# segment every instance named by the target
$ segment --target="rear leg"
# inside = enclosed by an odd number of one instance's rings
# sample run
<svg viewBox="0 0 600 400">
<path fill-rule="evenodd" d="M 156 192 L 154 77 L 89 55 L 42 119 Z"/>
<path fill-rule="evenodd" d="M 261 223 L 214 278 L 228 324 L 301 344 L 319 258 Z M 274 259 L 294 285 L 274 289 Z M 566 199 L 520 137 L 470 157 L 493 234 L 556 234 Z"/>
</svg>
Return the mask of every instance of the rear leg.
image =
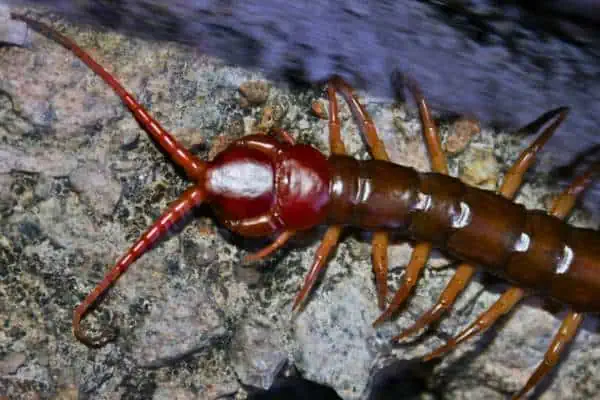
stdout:
<svg viewBox="0 0 600 400">
<path fill-rule="evenodd" d="M 559 330 L 555 336 L 546 353 L 542 362 L 536 369 L 530 377 L 523 388 L 512 397 L 513 400 L 521 399 L 525 395 L 542 380 L 545 375 L 556 365 L 561 354 L 569 343 L 575 336 L 584 318 L 584 314 L 570 311 L 563 321 Z M 578 197 L 600 174 L 600 163 L 596 163 L 587 171 L 573 182 L 554 202 L 551 213 L 560 218 L 565 218 L 573 207 Z"/>
<path fill-rule="evenodd" d="M 509 199 L 512 199 L 521 185 L 524 175 L 534 162 L 536 155 L 550 138 L 568 114 L 568 108 L 559 108 L 545 113 L 527 126 L 544 127 L 550 121 L 552 121 L 542 132 L 538 138 L 527 148 L 522 152 L 517 160 L 505 175 L 503 182 L 499 190 L 499 194 Z M 440 319 L 443 314 L 452 307 L 458 296 L 466 287 L 471 280 L 475 273 L 476 267 L 467 263 L 462 263 L 458 268 L 448 285 L 443 291 L 435 305 L 422 315 L 415 323 L 392 340 L 401 340 L 415 333 L 436 321 Z"/>
<path fill-rule="evenodd" d="M 512 397 L 512 400 L 519 400 L 529 392 L 557 363 L 562 352 L 575 336 L 583 320 L 583 314 L 570 311 L 563 321 L 559 330 L 555 336 L 547 351 L 541 364 L 536 369 L 523 388 Z"/>
<path fill-rule="evenodd" d="M 525 291 L 522 288 L 512 287 L 502 294 L 498 300 L 486 311 L 479 316 L 476 321 L 444 345 L 424 357 L 425 362 L 452 350 L 461 343 L 471 337 L 486 330 L 491 326 L 503 315 L 511 311 L 514 307 L 525 295 Z M 582 314 L 570 312 L 546 354 L 544 361 L 536 370 L 525 386 L 514 398 L 519 398 L 525 394 L 555 365 L 563 348 L 574 336 L 583 318 Z M 579 195 L 593 182 L 594 176 L 600 168 L 594 166 L 578 178 L 558 197 L 554 200 L 550 214 L 563 220 L 570 213 Z"/>
</svg>

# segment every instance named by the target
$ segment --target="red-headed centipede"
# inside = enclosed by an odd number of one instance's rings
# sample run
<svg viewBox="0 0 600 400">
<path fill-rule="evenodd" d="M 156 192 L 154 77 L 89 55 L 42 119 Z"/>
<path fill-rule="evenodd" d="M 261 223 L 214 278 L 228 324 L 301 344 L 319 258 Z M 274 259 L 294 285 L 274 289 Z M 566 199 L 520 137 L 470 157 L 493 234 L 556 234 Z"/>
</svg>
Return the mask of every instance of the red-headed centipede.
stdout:
<svg viewBox="0 0 600 400">
<path fill-rule="evenodd" d="M 97 347 L 112 339 L 109 333 L 93 340 L 82 331 L 80 321 L 127 268 L 153 246 L 172 225 L 201 203 L 208 203 L 213 207 L 220 222 L 231 231 L 250 237 L 277 236 L 272 244 L 247 259 L 261 259 L 281 247 L 296 233 L 323 224 L 330 225 L 293 307 L 297 309 L 305 299 L 339 240 L 344 225 L 373 231 L 373 256 L 379 306 L 385 308 L 388 236 L 390 231 L 403 232 L 418 241 L 406 270 L 404 282 L 376 324 L 391 316 L 408 297 L 434 246 L 464 261 L 434 307 L 395 339 L 402 339 L 439 319 L 473 277 L 476 265 L 482 265 L 514 284 L 475 322 L 446 345 L 425 357 L 432 358 L 452 349 L 459 343 L 490 326 L 530 292 L 553 298 L 571 307 L 542 362 L 515 399 L 522 397 L 548 373 L 581 324 L 584 312 L 597 312 L 600 308 L 600 276 L 594 268 L 600 263 L 600 236 L 597 231 L 573 227 L 563 222 L 581 192 L 590 185 L 600 170 L 598 163 L 573 182 L 555 201 L 549 213 L 528 210 L 512 201 L 526 171 L 533 163 L 536 154 L 566 117 L 568 109 L 560 108 L 546 113 L 536 120 L 538 127 L 548 124 L 532 145 L 524 151 L 506 175 L 498 194 L 470 187 L 447 175 L 447 166 L 437 130 L 423 96 L 415 83 L 408 83 L 418 105 L 434 172 L 423 173 L 391 163 L 370 116 L 358 101 L 349 85 L 337 77 L 331 78 L 327 90 L 329 101 L 329 140 L 332 155 L 328 158 L 312 147 L 296 143 L 290 134 L 280 129 L 274 130 L 275 137 L 261 134 L 246 136 L 236 141 L 210 162 L 201 160 L 181 146 L 114 78 L 73 42 L 44 24 L 23 16 L 14 16 L 47 35 L 71 51 L 107 82 L 149 134 L 194 183 L 144 234 L 75 310 L 73 320 L 74 335 L 87 345 Z M 360 161 L 347 156 L 340 132 L 336 93 L 341 93 L 356 117 L 374 160 Z"/>
</svg>

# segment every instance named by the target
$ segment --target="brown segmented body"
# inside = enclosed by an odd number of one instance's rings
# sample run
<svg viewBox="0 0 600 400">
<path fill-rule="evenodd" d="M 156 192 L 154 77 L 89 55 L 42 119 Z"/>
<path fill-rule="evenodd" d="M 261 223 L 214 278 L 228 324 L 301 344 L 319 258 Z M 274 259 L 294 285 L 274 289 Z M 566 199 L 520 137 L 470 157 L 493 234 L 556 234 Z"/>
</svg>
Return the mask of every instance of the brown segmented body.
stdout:
<svg viewBox="0 0 600 400">
<path fill-rule="evenodd" d="M 334 156 L 329 159 L 331 166 L 331 200 L 328 223 L 354 226 L 369 230 L 398 230 L 415 239 L 429 242 L 458 259 L 485 266 L 487 270 L 522 287 L 535 290 L 539 294 L 551 297 L 582 312 L 600 312 L 600 234 L 594 230 L 575 227 L 543 211 L 530 210 L 493 192 L 469 186 L 454 177 L 436 173 L 421 173 L 413 169 L 384 161 L 372 160 L 360 161 L 346 156 Z"/>
<path fill-rule="evenodd" d="M 329 159 L 312 147 L 298 144 L 289 133 L 281 129 L 272 130 L 276 136 L 252 135 L 239 139 L 209 162 L 203 161 L 187 150 L 154 119 L 117 80 L 72 41 L 46 25 L 28 17 L 13 15 L 72 51 L 111 87 L 150 136 L 194 182 L 136 242 L 76 308 L 73 317 L 73 334 L 88 346 L 99 347 L 116 337 L 107 331 L 95 339 L 82 331 L 81 320 L 129 267 L 155 245 L 173 225 L 180 221 L 193 209 L 203 203 L 212 205 L 220 222 L 230 229 L 246 236 L 277 236 L 271 245 L 245 259 L 261 259 L 281 247 L 297 232 L 327 222 L 329 226 L 304 283 L 293 304 L 296 310 L 306 298 L 339 240 L 343 227 L 350 225 L 373 231 L 373 260 L 379 307 L 385 310 L 374 324 L 380 323 L 394 314 L 409 296 L 434 245 L 463 260 L 435 305 L 395 339 L 402 339 L 438 320 L 472 279 L 477 264 L 503 277 L 514 285 L 504 292 L 494 304 L 466 329 L 424 358 L 428 360 L 451 350 L 468 338 L 487 329 L 501 316 L 507 313 L 531 290 L 563 302 L 569 310 L 542 361 L 514 399 L 520 399 L 541 380 L 557 362 L 561 353 L 577 332 L 583 320 L 583 312 L 600 312 L 600 232 L 570 226 L 562 221 L 572 209 L 578 197 L 600 173 L 600 164 L 595 164 L 555 199 L 549 213 L 528 210 L 512 201 L 536 155 L 567 115 L 567 108 L 552 109 L 527 126 L 537 131 L 549 124 L 506 173 L 497 194 L 468 186 L 449 176 L 438 133 L 425 100 L 415 82 L 407 81 L 418 106 L 434 173 L 423 173 L 391 163 L 372 120 L 347 83 L 338 77 L 332 77 L 327 88 L 330 150 L 333 154 Z M 417 240 L 402 283 L 387 308 L 387 251 L 390 231 L 402 231 Z M 341 137 L 336 91 L 343 95 L 358 122 L 374 161 L 360 161 L 347 157 Z M 266 176 L 272 177 L 272 182 L 264 182 Z"/>
</svg>

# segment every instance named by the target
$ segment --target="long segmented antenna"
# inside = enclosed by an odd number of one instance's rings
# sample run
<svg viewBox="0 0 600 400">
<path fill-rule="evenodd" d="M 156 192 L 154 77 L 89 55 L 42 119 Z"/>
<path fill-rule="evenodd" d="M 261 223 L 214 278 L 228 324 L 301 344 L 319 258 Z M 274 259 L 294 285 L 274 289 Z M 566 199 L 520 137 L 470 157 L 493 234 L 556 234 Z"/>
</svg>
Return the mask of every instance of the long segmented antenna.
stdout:
<svg viewBox="0 0 600 400">
<path fill-rule="evenodd" d="M 11 14 L 11 18 L 23 21 L 32 28 L 60 44 L 75 55 L 108 84 L 121 99 L 141 125 L 147 132 L 170 157 L 174 163 L 181 167 L 192 180 L 198 181 L 203 179 L 207 164 L 188 151 L 152 117 L 116 79 L 73 41 L 45 24 L 23 15 Z"/>
<path fill-rule="evenodd" d="M 195 207 L 201 204 L 206 199 L 206 193 L 203 187 L 205 172 L 208 164 L 195 156 L 186 149 L 155 120 L 124 88 L 119 82 L 89 55 L 74 42 L 48 26 L 26 16 L 11 14 L 12 19 L 21 20 L 34 29 L 47 36 L 69 50 L 105 81 L 121 99 L 141 125 L 155 141 L 170 157 L 174 163 L 183 168 L 188 176 L 200 184 L 187 189 L 138 240 L 128 252 L 118 260 L 115 266 L 108 272 L 104 278 L 74 311 L 73 320 L 73 333 L 82 342 L 91 347 L 100 347 L 115 338 L 115 333 L 108 330 L 103 331 L 98 337 L 93 338 L 84 333 L 81 327 L 81 321 L 96 303 L 131 265 L 163 238 L 171 227 L 179 222 Z"/>
<path fill-rule="evenodd" d="M 91 347 L 100 347 L 115 338 L 115 333 L 107 330 L 103 331 L 97 338 L 92 338 L 83 332 L 80 324 L 81 320 L 92 308 L 96 302 L 119 278 L 132 264 L 155 245 L 161 239 L 165 236 L 169 229 L 183 219 L 190 210 L 202 203 L 205 198 L 205 190 L 195 185 L 184 192 L 138 240 L 117 262 L 115 266 L 106 274 L 104 278 L 74 311 L 73 320 L 73 333 L 82 342 Z"/>
</svg>

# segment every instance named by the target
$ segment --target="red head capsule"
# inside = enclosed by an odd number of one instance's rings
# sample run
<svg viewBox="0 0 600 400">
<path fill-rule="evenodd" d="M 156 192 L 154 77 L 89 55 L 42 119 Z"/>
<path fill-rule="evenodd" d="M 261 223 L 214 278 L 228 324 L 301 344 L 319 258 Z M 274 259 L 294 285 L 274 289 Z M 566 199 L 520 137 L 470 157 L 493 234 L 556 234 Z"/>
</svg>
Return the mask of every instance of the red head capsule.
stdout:
<svg viewBox="0 0 600 400">
<path fill-rule="evenodd" d="M 330 174 L 328 160 L 316 149 L 307 145 L 295 145 L 286 150 L 280 158 L 277 164 L 276 187 L 276 199 L 281 219 L 288 230 L 301 230 L 308 229 L 323 222 L 326 216 L 326 207 L 330 200 L 329 191 Z"/>
<path fill-rule="evenodd" d="M 242 220 L 255 217 L 268 212 L 274 204 L 274 186 L 275 178 L 273 158 L 268 154 L 259 150 L 237 146 L 233 146 L 219 154 L 211 164 L 206 176 L 206 185 L 209 195 L 210 203 L 219 210 L 221 217 L 230 220 Z"/>
</svg>

